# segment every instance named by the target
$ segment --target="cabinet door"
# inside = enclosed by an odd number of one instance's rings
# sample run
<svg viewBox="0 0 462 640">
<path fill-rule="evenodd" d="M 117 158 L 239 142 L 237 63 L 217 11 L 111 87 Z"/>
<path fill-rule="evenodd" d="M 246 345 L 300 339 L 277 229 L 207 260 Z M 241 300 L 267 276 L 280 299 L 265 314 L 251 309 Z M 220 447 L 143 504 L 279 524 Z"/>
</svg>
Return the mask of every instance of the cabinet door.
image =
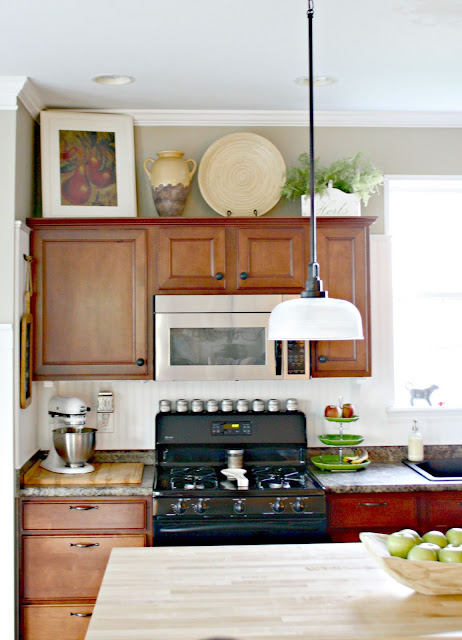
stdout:
<svg viewBox="0 0 462 640">
<path fill-rule="evenodd" d="M 426 517 L 422 528 L 422 533 L 431 530 L 438 530 L 444 533 L 449 529 L 453 527 L 462 527 L 462 494 L 458 496 L 453 493 L 449 494 L 444 494 L 429 493 L 426 499 Z"/>
<path fill-rule="evenodd" d="M 360 312 L 363 324 L 364 340 L 334 341 L 319 341 L 311 344 L 311 377 L 371 376 L 370 313 L 369 251 L 369 231 L 366 227 L 340 226 L 317 228 L 317 254 L 320 267 L 320 276 L 328 293 L 330 298 L 337 298 L 349 301 L 357 307 Z"/>
<path fill-rule="evenodd" d="M 32 243 L 35 271 L 35 355 L 34 359 L 35 379 L 63 379 L 146 378 L 148 373 L 147 262 L 146 230 L 124 228 L 92 229 L 69 228 L 65 229 L 41 229 L 33 233 Z"/>
<path fill-rule="evenodd" d="M 173 226 L 175 227 L 159 227 L 157 238 L 157 291 L 169 291 L 190 290 L 194 292 L 215 291 L 223 291 L 226 287 L 228 276 L 226 272 L 225 247 L 225 228 L 215 227 Z"/>
<path fill-rule="evenodd" d="M 281 228 L 247 228 L 237 229 L 237 261 L 236 290 L 241 291 L 259 289 L 270 290 L 274 292 L 291 292 L 298 293 L 304 288 L 305 278 L 304 251 L 304 228 L 283 228 L 283 221 L 281 221 Z"/>
</svg>

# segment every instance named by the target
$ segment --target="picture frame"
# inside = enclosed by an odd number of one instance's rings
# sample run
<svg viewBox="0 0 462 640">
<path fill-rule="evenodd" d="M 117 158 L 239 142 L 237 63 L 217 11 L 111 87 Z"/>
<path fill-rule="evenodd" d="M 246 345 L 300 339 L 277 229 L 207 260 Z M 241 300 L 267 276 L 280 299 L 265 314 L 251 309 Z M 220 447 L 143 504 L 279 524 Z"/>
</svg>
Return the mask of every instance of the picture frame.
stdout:
<svg viewBox="0 0 462 640">
<path fill-rule="evenodd" d="M 83 112 L 68 110 L 45 110 L 40 113 L 41 166 L 42 176 L 42 216 L 59 218 L 90 217 L 137 217 L 133 119 L 130 115 Z"/>
</svg>

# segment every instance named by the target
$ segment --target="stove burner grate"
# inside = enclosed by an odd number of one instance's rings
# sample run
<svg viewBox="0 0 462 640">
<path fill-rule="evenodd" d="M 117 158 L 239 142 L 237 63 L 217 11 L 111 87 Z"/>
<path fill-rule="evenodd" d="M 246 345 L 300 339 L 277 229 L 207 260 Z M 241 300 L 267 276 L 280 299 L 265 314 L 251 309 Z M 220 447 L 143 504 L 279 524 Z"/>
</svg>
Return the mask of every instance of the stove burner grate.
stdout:
<svg viewBox="0 0 462 640">
<path fill-rule="evenodd" d="M 189 467 L 171 470 L 170 477 L 170 486 L 172 490 L 195 490 L 214 489 L 218 487 L 218 482 L 216 476 L 215 469 L 212 467 L 197 467 L 193 468 Z"/>
<path fill-rule="evenodd" d="M 305 476 L 299 471 L 292 467 L 266 467 L 252 470 L 256 480 L 256 484 L 259 489 L 290 489 L 303 488 L 305 485 Z"/>
</svg>

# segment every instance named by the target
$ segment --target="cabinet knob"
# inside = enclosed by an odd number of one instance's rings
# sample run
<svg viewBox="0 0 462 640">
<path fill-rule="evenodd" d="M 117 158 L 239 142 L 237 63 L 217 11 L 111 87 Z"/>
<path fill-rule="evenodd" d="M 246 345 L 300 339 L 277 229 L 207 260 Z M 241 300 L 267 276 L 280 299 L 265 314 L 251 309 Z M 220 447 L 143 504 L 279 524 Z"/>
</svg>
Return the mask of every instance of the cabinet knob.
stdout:
<svg viewBox="0 0 462 640">
<path fill-rule="evenodd" d="M 248 276 L 249 275 L 245 272 L 241 272 L 240 275 L 240 279 L 242 280 L 246 280 Z"/>
<path fill-rule="evenodd" d="M 143 358 L 139 358 L 138 360 L 137 358 L 136 365 L 140 367 L 144 365 L 145 364 L 145 360 Z"/>
<path fill-rule="evenodd" d="M 322 363 L 326 363 L 327 361 L 327 357 L 325 355 L 321 355 L 320 357 L 319 355 L 318 361 Z"/>
<path fill-rule="evenodd" d="M 219 272 L 218 271 L 215 275 L 216 280 L 222 280 L 224 276 L 223 273 Z"/>
</svg>

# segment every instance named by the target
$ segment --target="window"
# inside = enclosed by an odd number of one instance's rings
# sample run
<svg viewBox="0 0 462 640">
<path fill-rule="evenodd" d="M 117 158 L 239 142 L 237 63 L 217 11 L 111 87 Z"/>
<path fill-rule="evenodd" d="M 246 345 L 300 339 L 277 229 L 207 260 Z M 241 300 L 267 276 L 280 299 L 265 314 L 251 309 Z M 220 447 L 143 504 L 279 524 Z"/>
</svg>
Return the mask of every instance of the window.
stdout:
<svg viewBox="0 0 462 640">
<path fill-rule="evenodd" d="M 430 396 L 431 406 L 462 407 L 462 178 L 424 178 L 414 179 L 388 178 L 388 214 L 389 232 L 392 237 L 394 368 L 395 406 L 409 406 L 411 388 L 424 389 L 434 385 L 439 386 Z M 426 405 L 420 398 L 419 406 Z"/>
</svg>

